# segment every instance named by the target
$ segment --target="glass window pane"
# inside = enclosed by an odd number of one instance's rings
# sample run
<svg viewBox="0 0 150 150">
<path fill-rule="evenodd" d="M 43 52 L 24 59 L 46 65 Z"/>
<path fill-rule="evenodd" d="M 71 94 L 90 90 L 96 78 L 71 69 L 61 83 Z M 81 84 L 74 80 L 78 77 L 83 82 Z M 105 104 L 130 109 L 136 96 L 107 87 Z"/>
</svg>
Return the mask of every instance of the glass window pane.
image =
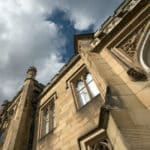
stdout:
<svg viewBox="0 0 150 150">
<path fill-rule="evenodd" d="M 77 82 L 77 88 L 76 86 L 78 92 L 79 91 L 83 88 L 84 88 L 84 85 L 83 80 L 82 82 L 81 80 Z"/>
<path fill-rule="evenodd" d="M 49 121 L 46 121 L 45 132 L 46 135 L 49 131 Z"/>
<path fill-rule="evenodd" d="M 86 83 L 88 83 L 93 80 L 91 74 L 89 72 L 86 76 Z"/>
<path fill-rule="evenodd" d="M 54 129 L 53 128 L 54 118 L 54 107 L 55 107 L 53 102 L 50 106 L 50 115 L 49 119 L 50 117 L 49 126 L 50 130 Z"/>
<path fill-rule="evenodd" d="M 78 94 L 80 101 L 80 105 L 82 106 L 89 102 L 90 100 L 89 94 L 88 93 L 86 89 L 87 88 L 83 88 L 82 90 L 78 92 Z"/>
<path fill-rule="evenodd" d="M 91 74 L 89 72 L 86 76 L 86 82 L 89 89 L 91 93 L 92 97 L 94 97 L 98 95 L 99 93 L 99 91 L 95 83 L 92 78 Z"/>
<path fill-rule="evenodd" d="M 55 105 L 53 101 L 45 107 L 42 112 L 42 125 L 41 132 L 41 136 L 45 136 L 47 134 L 51 131 L 52 131 L 52 130 L 54 126 L 54 113 Z"/>
<path fill-rule="evenodd" d="M 94 81 L 90 81 L 92 82 L 88 83 L 88 86 L 92 96 L 93 97 L 97 96 L 99 93 L 99 91 Z"/>
<path fill-rule="evenodd" d="M 46 123 L 42 124 L 46 127 L 43 127 L 45 131 L 45 133 L 46 135 L 49 131 L 49 112 L 47 108 L 44 110 L 44 122 Z"/>
</svg>

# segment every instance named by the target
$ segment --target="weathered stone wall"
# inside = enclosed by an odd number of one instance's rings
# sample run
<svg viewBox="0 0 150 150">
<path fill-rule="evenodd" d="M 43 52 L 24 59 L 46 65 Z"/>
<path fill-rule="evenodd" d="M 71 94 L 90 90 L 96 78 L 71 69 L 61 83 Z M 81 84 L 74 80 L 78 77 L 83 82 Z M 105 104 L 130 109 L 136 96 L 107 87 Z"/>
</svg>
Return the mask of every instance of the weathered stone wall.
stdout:
<svg viewBox="0 0 150 150">
<path fill-rule="evenodd" d="M 108 125 L 105 131 L 112 145 L 114 150 L 131 150 L 138 149 L 149 150 L 150 146 L 150 118 L 149 120 L 150 112 L 149 113 L 150 105 L 150 82 L 149 75 L 147 72 L 148 81 L 134 81 L 128 76 L 127 71 L 130 67 L 141 67 L 139 62 L 133 64 L 129 64 L 122 60 L 127 60 L 122 50 L 122 56 L 119 60 L 112 52 L 113 48 L 117 49 L 121 48 L 128 53 L 129 51 L 128 47 L 123 47 L 119 45 L 120 40 L 126 41 L 126 39 L 133 29 L 139 24 L 142 26 L 141 21 L 146 22 L 142 19 L 148 20 L 149 5 L 147 0 L 143 0 L 144 3 L 140 2 L 138 9 L 134 9 L 132 13 L 128 14 L 125 19 L 122 18 L 120 24 L 116 23 L 116 25 L 111 24 L 111 30 L 105 30 L 103 39 L 97 36 L 98 41 L 96 46 L 91 47 L 88 41 L 86 46 L 82 46 L 82 37 L 80 40 L 81 47 L 77 44 L 81 58 L 60 77 L 54 85 L 49 88 L 48 92 L 39 99 L 39 103 L 37 107 L 35 122 L 34 144 L 33 149 L 36 150 L 79 150 L 78 138 L 82 136 L 91 130 L 97 127 L 99 123 L 100 109 L 102 105 L 106 104 L 106 99 L 107 87 L 109 86 L 111 90 L 111 93 L 109 97 L 109 112 Z M 26 102 L 31 100 L 33 91 L 28 89 L 31 84 L 32 86 L 32 80 L 29 84 L 27 81 L 24 83 L 28 83 L 25 87 L 26 89 L 22 95 L 21 100 L 16 111 L 17 112 L 11 123 L 11 128 L 9 128 L 4 145 L 4 150 L 22 149 L 26 150 L 29 137 L 29 132 L 32 116 L 30 116 L 32 111 L 31 104 L 26 108 Z M 101 96 L 94 99 L 80 109 L 76 108 L 75 100 L 73 94 L 70 83 L 70 80 L 84 63 L 91 74 L 100 92 Z M 55 122 L 54 130 L 43 137 L 40 137 L 39 131 L 40 132 L 41 106 L 43 106 L 56 91 L 57 97 L 55 100 L 54 123 Z M 31 77 L 36 75 L 36 69 L 31 66 L 30 71 L 34 70 L 35 74 L 28 74 L 27 77 L 30 81 Z M 137 50 L 134 45 L 133 50 L 135 55 Z M 132 40 L 128 39 L 129 41 L 130 46 L 132 46 Z M 134 44 L 139 40 L 139 38 L 135 38 Z M 132 5 L 128 8 L 132 9 Z M 92 47 L 95 52 L 92 52 Z M 89 39 L 92 40 L 93 36 Z"/>
<path fill-rule="evenodd" d="M 69 77 L 73 75 L 75 71 L 77 71 L 79 67 L 83 64 L 82 60 L 81 60 L 75 64 L 55 86 L 51 89 L 49 91 L 41 100 L 40 105 L 42 105 L 56 90 L 58 98 L 55 101 L 55 118 L 56 126 L 53 132 L 49 134 L 42 139 L 41 140 L 38 136 L 37 138 L 37 142 L 38 141 L 36 149 L 39 150 L 48 150 L 46 149 L 56 150 L 60 149 L 65 150 L 76 150 L 78 149 L 78 145 L 77 140 L 80 136 L 86 133 L 90 130 L 94 128 L 98 125 L 98 119 L 100 111 L 101 102 L 101 98 L 94 99 L 89 103 L 85 106 L 79 110 L 77 110 L 75 104 L 74 100 L 70 86 L 66 90 L 66 81 Z"/>
<path fill-rule="evenodd" d="M 143 104 L 144 100 L 139 97 L 135 92 L 140 86 L 139 93 L 145 84 L 148 85 L 150 81 L 144 82 L 137 82 L 131 81 L 126 72 L 126 68 L 110 53 L 108 49 L 105 49 L 99 53 L 100 54 L 91 52 L 81 55 L 83 59 L 79 61 L 58 81 L 56 85 L 52 87 L 49 91 L 40 101 L 40 106 L 56 91 L 58 97 L 55 101 L 55 118 L 56 126 L 53 132 L 41 139 L 37 135 L 37 141 L 36 150 L 41 150 L 39 149 L 45 150 L 49 149 L 54 150 L 62 149 L 63 150 L 75 150 L 79 149 L 77 139 L 92 129 L 94 129 L 98 124 L 100 108 L 104 102 L 106 87 L 110 86 L 112 93 L 113 98 L 115 99 L 114 108 L 112 108 L 108 125 L 107 133 L 110 140 L 115 150 L 126 149 L 130 147 L 129 142 L 133 144 L 130 138 L 126 137 L 126 132 L 122 129 L 133 129 L 135 126 L 137 133 L 140 129 L 139 126 L 148 126 L 150 121 L 148 118 L 149 113 L 146 108 Z M 82 64 L 86 64 L 87 68 L 91 73 L 101 93 L 101 99 L 96 99 L 92 101 L 81 109 L 77 111 L 74 100 L 70 86 L 66 89 L 66 83 L 67 79 L 75 73 Z M 144 132 L 144 131 L 138 134 L 142 137 L 145 137 Z M 134 133 L 128 132 L 129 135 Z M 39 121 L 38 124 L 39 127 Z"/>
<path fill-rule="evenodd" d="M 150 82 L 149 77 L 147 81 L 134 81 L 128 76 L 127 71 L 127 70 L 123 64 L 115 59 L 115 56 L 112 55 L 110 51 L 106 49 L 106 50 L 101 53 L 101 57 L 107 62 L 115 74 L 115 76 L 113 75 L 108 76 L 107 80 L 112 87 L 113 85 L 113 88 L 114 92 L 118 92 L 115 94 L 119 95 L 120 100 L 121 99 L 124 99 L 123 104 L 124 102 L 124 107 L 125 107 L 131 111 L 136 111 L 137 114 L 138 109 L 139 111 L 138 115 L 137 117 L 143 119 L 143 122 L 140 119 L 140 122 L 138 122 L 137 118 L 136 119 L 136 114 L 133 116 L 133 120 L 137 121 L 137 123 L 145 123 L 146 124 L 148 120 L 147 120 L 145 116 L 144 118 L 141 116 L 143 116 L 142 111 L 144 110 L 148 110 L 150 105 L 149 99 L 150 95 Z M 115 83 L 108 79 L 109 78 L 113 78 L 111 79 L 116 80 L 116 83 Z M 140 112 L 141 110 L 141 113 Z"/>
<path fill-rule="evenodd" d="M 20 92 L 18 93 L 16 98 L 12 101 L 7 111 L 11 110 L 12 108 L 10 107 L 14 107 L 12 116 L 13 117 L 9 118 L 9 115 L 7 119 L 9 119 L 8 123 L 8 127 L 6 128 L 6 132 L 5 137 L 3 141 L 3 145 L 2 149 L 5 150 L 28 150 L 26 149 L 30 150 L 32 147 L 29 148 L 29 144 L 33 141 L 29 141 L 31 140 L 31 127 L 33 119 L 33 104 L 32 106 L 33 99 L 35 99 L 36 98 L 34 94 L 35 89 L 40 91 L 43 88 L 39 85 L 38 87 L 38 83 L 35 79 L 36 70 L 34 67 L 30 67 L 27 72 L 27 77 Z M 33 73 L 29 75 L 29 73 Z"/>
</svg>

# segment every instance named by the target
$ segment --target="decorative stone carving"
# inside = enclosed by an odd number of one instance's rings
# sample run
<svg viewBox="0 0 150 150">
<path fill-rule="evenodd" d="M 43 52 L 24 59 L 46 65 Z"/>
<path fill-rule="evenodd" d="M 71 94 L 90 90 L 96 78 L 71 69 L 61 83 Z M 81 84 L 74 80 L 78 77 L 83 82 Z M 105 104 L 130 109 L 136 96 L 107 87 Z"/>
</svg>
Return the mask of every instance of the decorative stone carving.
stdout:
<svg viewBox="0 0 150 150">
<path fill-rule="evenodd" d="M 90 45 L 94 48 L 95 47 L 100 43 L 100 39 L 99 38 L 95 38 Z"/>
<path fill-rule="evenodd" d="M 98 29 L 94 34 L 94 38 L 96 38 L 101 34 L 102 30 L 103 29 Z"/>
<path fill-rule="evenodd" d="M 90 51 L 91 47 L 88 45 L 90 45 L 91 39 L 87 39 L 83 40 L 79 40 L 78 43 L 78 47 L 79 51 L 86 50 L 86 51 Z"/>
<path fill-rule="evenodd" d="M 133 81 L 146 81 L 147 80 L 147 76 L 143 73 L 137 71 L 133 68 L 130 68 L 127 72 L 127 74 L 131 77 Z"/>
<path fill-rule="evenodd" d="M 141 0 L 132 0 L 122 8 L 121 7 L 121 11 L 120 9 L 118 15 L 114 16 L 113 16 L 109 18 L 108 19 L 104 25 L 101 25 L 105 27 L 104 28 L 103 32 L 107 34 L 112 31 L 114 27 L 118 24 L 119 24 L 119 23 L 122 19 L 122 18 L 125 14 L 133 9 L 140 1 Z M 98 30 L 94 35 L 94 37 L 98 37 L 99 35 L 102 31 L 102 29 Z"/>
<path fill-rule="evenodd" d="M 117 48 L 122 49 L 120 50 L 124 50 L 123 51 L 129 58 L 133 59 L 137 50 L 137 45 L 140 38 L 141 34 L 142 33 L 145 26 L 145 25 L 143 26 L 139 29 L 137 30 L 139 31 L 135 31 L 132 35 L 129 36 L 131 37 L 129 37 L 122 42 L 121 43 Z"/>
<path fill-rule="evenodd" d="M 130 11 L 142 0 L 131 0 L 129 4 L 127 4 L 123 10 L 126 11 Z"/>
<path fill-rule="evenodd" d="M 135 8 L 135 6 L 142 0 L 126 0 L 116 11 L 116 13 L 115 11 L 116 16 L 121 17 L 123 17 L 126 13 L 130 11 L 134 8 Z"/>
<path fill-rule="evenodd" d="M 122 18 L 118 17 L 114 17 L 111 21 L 105 28 L 103 31 L 104 33 L 108 33 L 111 32 L 116 25 L 120 23 L 118 22 L 120 22 Z"/>
</svg>

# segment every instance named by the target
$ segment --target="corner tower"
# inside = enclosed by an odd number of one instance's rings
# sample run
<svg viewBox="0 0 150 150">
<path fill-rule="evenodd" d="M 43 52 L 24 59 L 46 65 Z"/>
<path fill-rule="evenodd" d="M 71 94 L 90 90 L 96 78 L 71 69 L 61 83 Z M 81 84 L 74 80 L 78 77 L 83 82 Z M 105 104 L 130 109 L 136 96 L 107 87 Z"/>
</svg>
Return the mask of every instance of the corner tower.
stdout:
<svg viewBox="0 0 150 150">
<path fill-rule="evenodd" d="M 11 105 L 15 105 L 15 108 L 13 114 L 9 120 L 10 120 L 8 124 L 7 130 L 5 134 L 5 137 L 3 146 L 3 150 L 28 150 L 32 149 L 32 143 L 31 139 L 33 139 L 34 121 L 34 116 L 36 109 L 37 98 L 44 86 L 43 85 L 38 83 L 35 79 L 37 71 L 35 67 L 34 66 L 30 66 L 32 67 L 29 67 L 26 73 L 26 78 L 22 87 L 19 93 L 18 95 L 17 93 L 17 98 L 13 99 L 10 106 L 11 108 Z"/>
<path fill-rule="evenodd" d="M 37 73 L 37 69 L 33 66 L 30 66 L 27 71 L 26 74 L 26 79 L 35 79 Z"/>
</svg>

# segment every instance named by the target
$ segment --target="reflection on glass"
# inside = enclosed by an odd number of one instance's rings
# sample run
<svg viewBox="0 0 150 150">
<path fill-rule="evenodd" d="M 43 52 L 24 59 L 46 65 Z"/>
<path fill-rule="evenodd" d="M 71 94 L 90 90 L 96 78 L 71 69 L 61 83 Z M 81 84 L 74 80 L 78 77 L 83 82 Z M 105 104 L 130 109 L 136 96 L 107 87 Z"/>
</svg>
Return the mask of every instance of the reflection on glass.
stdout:
<svg viewBox="0 0 150 150">
<path fill-rule="evenodd" d="M 99 93 L 99 91 L 95 83 L 92 78 L 92 76 L 88 73 L 86 76 L 86 82 L 91 93 L 92 97 L 94 97 L 98 95 Z"/>
<path fill-rule="evenodd" d="M 87 72 L 86 76 L 82 76 L 82 79 L 78 80 L 76 84 L 76 90 L 78 98 L 79 98 L 79 102 L 80 106 L 82 106 L 88 103 L 91 99 L 99 94 L 99 91 L 95 83 L 92 78 L 92 76 L 88 73 Z"/>
<path fill-rule="evenodd" d="M 44 113 L 45 123 L 45 133 L 46 135 L 49 131 L 49 113 L 47 108 Z"/>
<path fill-rule="evenodd" d="M 80 105 L 82 106 L 89 102 L 90 100 L 90 98 L 86 88 L 83 81 L 79 80 L 81 81 L 78 81 L 77 86 L 77 93 L 80 100 Z"/>
<path fill-rule="evenodd" d="M 82 106 L 89 102 L 90 100 L 89 94 L 88 93 L 86 89 L 87 88 L 83 88 L 82 90 L 78 92 L 78 95 L 80 99 L 81 106 Z"/>
</svg>

